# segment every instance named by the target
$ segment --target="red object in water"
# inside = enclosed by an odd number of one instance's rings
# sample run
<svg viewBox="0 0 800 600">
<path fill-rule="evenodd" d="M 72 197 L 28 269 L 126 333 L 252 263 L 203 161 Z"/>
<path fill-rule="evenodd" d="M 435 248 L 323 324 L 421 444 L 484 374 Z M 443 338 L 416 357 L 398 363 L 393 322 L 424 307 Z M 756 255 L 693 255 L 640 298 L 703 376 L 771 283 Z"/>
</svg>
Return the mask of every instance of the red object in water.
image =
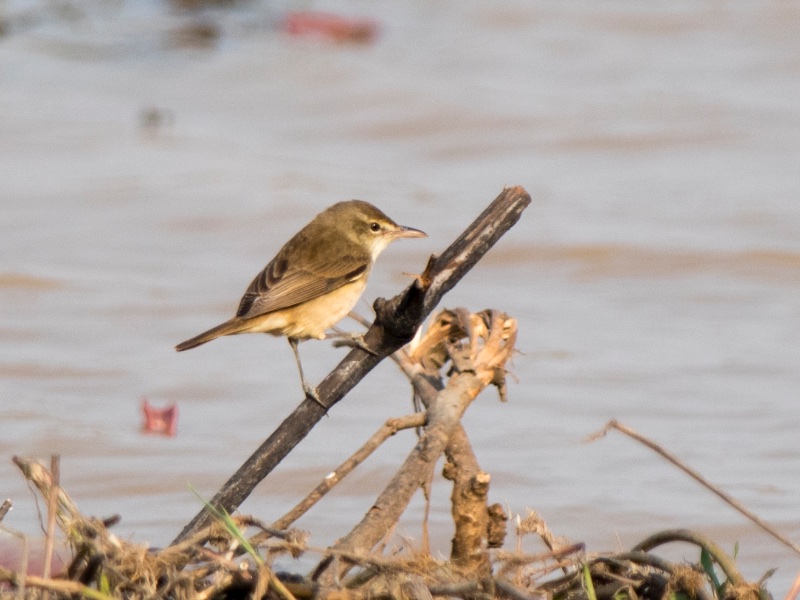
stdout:
<svg viewBox="0 0 800 600">
<path fill-rule="evenodd" d="M 338 42 L 346 42 L 369 43 L 374 41 L 379 32 L 379 25 L 376 21 L 366 18 L 350 18 L 330 13 L 311 11 L 295 11 L 287 14 L 281 24 L 283 30 L 292 35 L 317 37 L 329 39 Z"/>
<path fill-rule="evenodd" d="M 177 428 L 178 406 L 174 403 L 168 407 L 160 408 L 151 405 L 145 396 L 141 404 L 144 420 L 142 427 L 142 431 L 146 433 L 153 433 L 173 437 L 176 435 Z"/>
</svg>

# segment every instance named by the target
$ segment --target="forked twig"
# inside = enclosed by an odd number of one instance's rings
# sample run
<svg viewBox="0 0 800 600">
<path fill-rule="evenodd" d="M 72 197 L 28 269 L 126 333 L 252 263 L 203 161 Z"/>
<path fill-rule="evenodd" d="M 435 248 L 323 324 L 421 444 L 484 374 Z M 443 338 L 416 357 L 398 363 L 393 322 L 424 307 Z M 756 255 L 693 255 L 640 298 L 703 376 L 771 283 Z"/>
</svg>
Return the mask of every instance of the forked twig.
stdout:
<svg viewBox="0 0 800 600">
<path fill-rule="evenodd" d="M 359 449 L 320 482 L 317 487 L 313 490 L 291 510 L 272 524 L 271 529 L 282 530 L 287 528 L 304 514 L 337 484 L 349 474 L 370 455 L 387 439 L 401 430 L 420 427 L 425 424 L 426 417 L 425 413 L 415 413 L 407 416 L 387 420 Z M 254 545 L 262 543 L 272 536 L 271 532 L 265 531 L 255 535 L 250 541 Z"/>
</svg>

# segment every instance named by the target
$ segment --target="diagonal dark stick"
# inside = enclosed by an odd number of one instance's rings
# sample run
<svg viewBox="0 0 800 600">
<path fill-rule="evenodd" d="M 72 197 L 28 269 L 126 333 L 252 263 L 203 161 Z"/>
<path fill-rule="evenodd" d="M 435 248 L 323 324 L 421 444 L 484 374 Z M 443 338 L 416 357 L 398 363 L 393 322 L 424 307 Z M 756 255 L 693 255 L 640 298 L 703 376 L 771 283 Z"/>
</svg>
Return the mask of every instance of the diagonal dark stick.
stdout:
<svg viewBox="0 0 800 600">
<path fill-rule="evenodd" d="M 376 319 L 363 338 L 365 343 L 374 354 L 355 347 L 317 387 L 321 402 L 330 408 L 347 394 L 358 382 L 382 360 L 408 342 L 445 293 L 451 289 L 516 222 L 532 199 L 522 186 L 505 189 L 461 235 L 438 257 L 432 256 L 423 274 L 403 292 L 388 301 L 379 298 L 375 301 Z M 252 491 L 307 434 L 325 414 L 325 408 L 308 398 L 301 403 L 223 486 L 209 503 L 232 513 L 248 496 Z M 173 543 L 178 543 L 211 523 L 213 518 L 205 507 L 183 530 Z"/>
</svg>

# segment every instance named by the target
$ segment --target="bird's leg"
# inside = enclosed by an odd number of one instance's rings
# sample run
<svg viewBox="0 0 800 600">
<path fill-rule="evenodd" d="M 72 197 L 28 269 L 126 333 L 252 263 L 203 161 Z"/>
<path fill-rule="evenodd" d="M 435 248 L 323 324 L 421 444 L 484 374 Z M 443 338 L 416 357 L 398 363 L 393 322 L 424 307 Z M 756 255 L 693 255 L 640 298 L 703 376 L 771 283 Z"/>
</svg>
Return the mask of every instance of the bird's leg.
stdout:
<svg viewBox="0 0 800 600">
<path fill-rule="evenodd" d="M 338 347 L 341 346 L 356 347 L 374 356 L 378 355 L 365 342 L 363 333 L 353 332 L 345 332 L 335 327 L 331 328 L 335 333 L 333 337 L 340 338 L 333 344 Z"/>
<path fill-rule="evenodd" d="M 299 372 L 303 389 L 307 397 L 313 400 L 327 411 L 330 408 L 320 400 L 317 390 L 308 383 L 305 378 L 299 354 L 298 347 L 299 340 L 296 338 L 289 337 L 288 340 L 294 354 Z"/>
</svg>

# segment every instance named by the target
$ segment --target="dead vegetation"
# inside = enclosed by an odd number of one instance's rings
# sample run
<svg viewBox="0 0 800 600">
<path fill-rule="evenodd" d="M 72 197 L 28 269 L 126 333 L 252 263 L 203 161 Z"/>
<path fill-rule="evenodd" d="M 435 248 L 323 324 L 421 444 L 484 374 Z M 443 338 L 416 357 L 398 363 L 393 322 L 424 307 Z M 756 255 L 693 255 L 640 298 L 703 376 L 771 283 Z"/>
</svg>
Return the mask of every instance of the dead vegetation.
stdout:
<svg viewBox="0 0 800 600">
<path fill-rule="evenodd" d="M 458 309 L 441 311 L 433 320 L 424 335 L 392 356 L 409 378 L 424 411 L 388 421 L 373 437 L 285 516 L 268 525 L 252 517 L 215 511 L 212 523 L 181 542 L 160 550 L 126 542 L 110 532 L 113 523 L 83 516 L 46 467 L 36 462 L 15 457 L 17 465 L 38 490 L 71 550 L 71 559 L 65 572 L 51 578 L 26 575 L 22 564 L 19 570 L 0 570 L 0 580 L 6 582 L 5 598 L 102 598 L 198 600 L 249 598 L 304 599 L 431 598 L 436 597 L 577 600 L 634 600 L 689 599 L 766 600 L 769 594 L 759 585 L 745 582 L 732 560 L 710 540 L 686 530 L 661 532 L 625 552 L 609 555 L 589 555 L 582 546 L 557 539 L 533 510 L 513 522 L 517 549 L 504 549 L 509 520 L 501 505 L 489 503 L 490 474 L 481 471 L 460 419 L 469 405 L 486 387 L 494 386 L 504 399 L 506 363 L 514 351 L 516 320 L 500 312 L 489 310 L 474 314 Z M 420 428 L 419 437 L 406 460 L 359 524 L 335 545 L 323 549 L 308 547 L 306 535 L 290 525 L 362 462 L 384 440 L 401 429 Z M 385 540 L 415 492 L 428 487 L 439 455 L 445 454 L 444 476 L 454 484 L 450 502 L 455 531 L 449 559 L 435 559 L 424 547 L 387 557 Z M 707 565 L 670 564 L 651 551 L 670 541 L 690 542 L 702 549 Z M 320 561 L 310 573 L 301 574 L 278 573 L 272 568 L 278 556 L 318 555 Z M 526 536 L 540 537 L 548 550 L 539 554 L 525 554 L 520 541 Z"/>
</svg>

